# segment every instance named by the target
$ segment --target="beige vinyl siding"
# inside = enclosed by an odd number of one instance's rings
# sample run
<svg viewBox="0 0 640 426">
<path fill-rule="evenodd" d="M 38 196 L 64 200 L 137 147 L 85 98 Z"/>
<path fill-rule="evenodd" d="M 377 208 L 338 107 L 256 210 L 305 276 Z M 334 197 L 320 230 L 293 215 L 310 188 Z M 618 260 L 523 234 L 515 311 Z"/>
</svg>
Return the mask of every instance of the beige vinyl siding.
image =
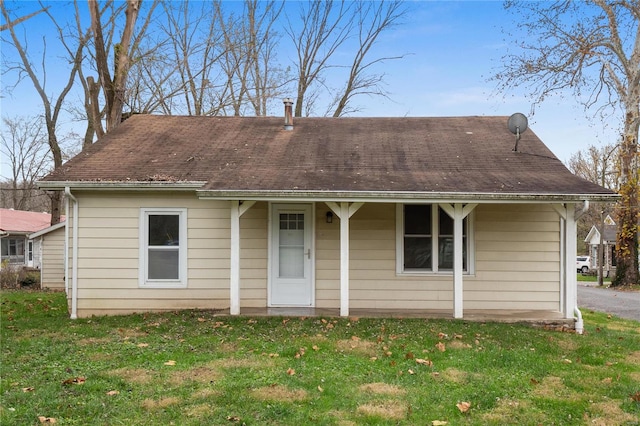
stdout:
<svg viewBox="0 0 640 426">
<path fill-rule="evenodd" d="M 103 193 L 75 191 L 75 195 L 79 202 L 78 287 L 78 313 L 80 317 L 96 314 L 113 314 L 157 310 L 169 310 L 186 308 L 225 309 L 229 307 L 229 268 L 230 202 L 199 200 L 194 194 L 172 193 L 162 193 L 155 195 L 140 193 Z M 139 221 L 141 208 L 187 208 L 188 285 L 185 289 L 153 288 L 139 288 Z M 246 267 L 247 261 L 242 261 L 241 267 Z"/>
<path fill-rule="evenodd" d="M 504 205 L 478 205 L 473 214 L 474 226 L 475 274 L 464 276 L 464 309 L 496 309 L 559 310 L 560 298 L 560 229 L 558 214 L 548 205 L 508 204 Z M 396 236 L 395 205 L 367 203 L 350 218 L 350 308 L 453 310 L 453 276 L 446 273 L 412 276 L 396 274 Z M 339 308 L 339 220 L 335 219 L 333 224 L 325 224 L 326 205 L 319 203 L 317 207 L 316 302 L 317 307 Z"/>
<path fill-rule="evenodd" d="M 41 284 L 42 288 L 46 288 L 59 290 L 63 290 L 65 287 L 64 281 L 65 277 L 64 270 L 64 243 L 65 229 L 62 227 L 43 235 L 40 239 L 40 249 L 42 250 L 41 279 Z"/>
</svg>

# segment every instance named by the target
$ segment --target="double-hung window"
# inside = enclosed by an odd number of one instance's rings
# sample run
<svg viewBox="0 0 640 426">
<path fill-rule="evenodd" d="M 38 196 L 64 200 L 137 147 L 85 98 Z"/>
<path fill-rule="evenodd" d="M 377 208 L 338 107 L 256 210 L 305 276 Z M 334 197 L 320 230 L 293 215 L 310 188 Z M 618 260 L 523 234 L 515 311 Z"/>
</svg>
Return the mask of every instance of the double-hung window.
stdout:
<svg viewBox="0 0 640 426">
<path fill-rule="evenodd" d="M 186 287 L 187 283 L 187 231 L 186 227 L 187 217 L 187 209 L 142 208 L 140 216 L 140 271 L 139 278 L 141 287 L 171 287 L 175 288 Z"/>
<path fill-rule="evenodd" d="M 454 220 L 441 208 L 435 204 L 408 204 L 398 206 L 398 273 L 425 273 L 452 272 L 454 260 Z M 469 255 L 470 251 L 469 232 L 469 216 L 463 220 L 463 271 L 469 272 Z"/>
</svg>

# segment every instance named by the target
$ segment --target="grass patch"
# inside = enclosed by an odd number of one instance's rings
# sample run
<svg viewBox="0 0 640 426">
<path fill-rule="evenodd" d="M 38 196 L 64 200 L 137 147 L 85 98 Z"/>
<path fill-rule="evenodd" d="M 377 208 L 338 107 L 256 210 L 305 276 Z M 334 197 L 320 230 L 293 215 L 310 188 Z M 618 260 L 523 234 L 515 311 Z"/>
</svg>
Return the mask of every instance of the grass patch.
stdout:
<svg viewBox="0 0 640 426">
<path fill-rule="evenodd" d="M 12 292 L 1 293 L 1 335 L 0 424 L 39 424 L 38 417 L 56 418 L 57 424 L 198 425 L 205 424 L 290 425 L 429 424 L 436 419 L 452 425 L 545 424 L 634 425 L 640 416 L 640 323 L 585 311 L 585 335 L 541 329 L 521 324 L 474 323 L 461 320 L 284 318 L 219 317 L 205 310 L 68 320 L 64 293 Z"/>
</svg>

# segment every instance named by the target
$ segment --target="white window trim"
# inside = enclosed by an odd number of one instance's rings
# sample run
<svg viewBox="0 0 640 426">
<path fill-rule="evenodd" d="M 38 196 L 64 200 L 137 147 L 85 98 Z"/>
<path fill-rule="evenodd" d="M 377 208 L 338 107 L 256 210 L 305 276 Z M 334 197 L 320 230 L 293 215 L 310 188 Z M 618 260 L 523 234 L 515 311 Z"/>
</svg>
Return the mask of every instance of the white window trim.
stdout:
<svg viewBox="0 0 640 426">
<path fill-rule="evenodd" d="M 188 239 L 187 230 L 187 208 L 141 208 L 139 222 L 139 287 L 144 288 L 187 288 L 187 273 L 188 269 L 187 265 L 188 257 L 187 243 Z M 180 243 L 178 247 L 179 253 L 179 278 L 176 280 L 170 280 L 148 279 L 148 233 L 149 225 L 148 220 L 149 216 L 154 214 L 167 215 L 179 215 L 179 227 Z"/>
<path fill-rule="evenodd" d="M 404 269 L 404 204 L 400 203 L 396 205 L 396 275 L 401 276 L 422 276 L 453 275 L 453 270 L 438 270 L 438 258 L 439 230 L 438 211 L 439 205 L 436 203 L 423 203 L 430 204 L 432 208 L 432 213 L 431 217 L 432 221 L 432 270 L 419 270 L 415 269 L 407 270 Z M 464 275 L 471 275 L 475 274 L 475 251 L 474 230 L 474 211 L 467 216 L 467 236 L 466 240 L 467 248 L 467 269 L 463 271 Z"/>
</svg>

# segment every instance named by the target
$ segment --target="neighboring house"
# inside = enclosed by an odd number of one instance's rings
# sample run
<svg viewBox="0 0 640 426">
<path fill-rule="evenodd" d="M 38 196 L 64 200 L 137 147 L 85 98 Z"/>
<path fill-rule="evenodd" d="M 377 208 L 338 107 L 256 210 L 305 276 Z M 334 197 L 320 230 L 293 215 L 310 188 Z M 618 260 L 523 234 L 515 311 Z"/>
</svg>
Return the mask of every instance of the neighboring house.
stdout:
<svg viewBox="0 0 640 426">
<path fill-rule="evenodd" d="M 507 128 L 507 117 L 377 118 L 300 118 L 291 123 L 291 104 L 285 105 L 286 127 L 280 117 L 194 117 L 135 115 L 39 183 L 42 189 L 65 191 L 68 199 L 69 255 L 69 298 L 71 317 L 194 308 L 227 310 L 233 315 L 286 307 L 324 308 L 343 316 L 375 312 L 435 314 L 461 318 L 481 313 L 512 314 L 512 319 L 551 318 L 578 319 L 576 275 L 576 218 L 590 201 L 614 201 L 617 194 L 571 174 L 531 130 L 523 133 L 515 152 L 515 137 Z"/>
<path fill-rule="evenodd" d="M 612 276 L 615 271 L 616 262 L 615 255 L 615 250 L 617 231 L 617 227 L 615 221 L 608 214 L 604 221 L 604 231 L 602 234 L 602 244 L 604 256 L 603 267 L 603 276 Z M 592 226 L 584 241 L 589 245 L 591 263 L 590 270 L 598 270 L 599 266 L 599 251 L 601 234 L 600 227 Z"/>
<path fill-rule="evenodd" d="M 37 248 L 34 252 L 34 258 L 40 267 L 41 288 L 65 290 L 65 261 L 64 257 L 65 241 L 65 222 L 56 224 L 29 235 L 29 241 Z"/>
<path fill-rule="evenodd" d="M 38 253 L 40 249 L 36 242 L 29 240 L 28 236 L 32 233 L 48 227 L 51 221 L 51 215 L 47 213 L 24 211 L 9 209 L 0 209 L 0 253 L 2 263 L 9 262 L 7 263 L 13 266 L 40 268 L 39 260 L 35 253 Z"/>
</svg>

